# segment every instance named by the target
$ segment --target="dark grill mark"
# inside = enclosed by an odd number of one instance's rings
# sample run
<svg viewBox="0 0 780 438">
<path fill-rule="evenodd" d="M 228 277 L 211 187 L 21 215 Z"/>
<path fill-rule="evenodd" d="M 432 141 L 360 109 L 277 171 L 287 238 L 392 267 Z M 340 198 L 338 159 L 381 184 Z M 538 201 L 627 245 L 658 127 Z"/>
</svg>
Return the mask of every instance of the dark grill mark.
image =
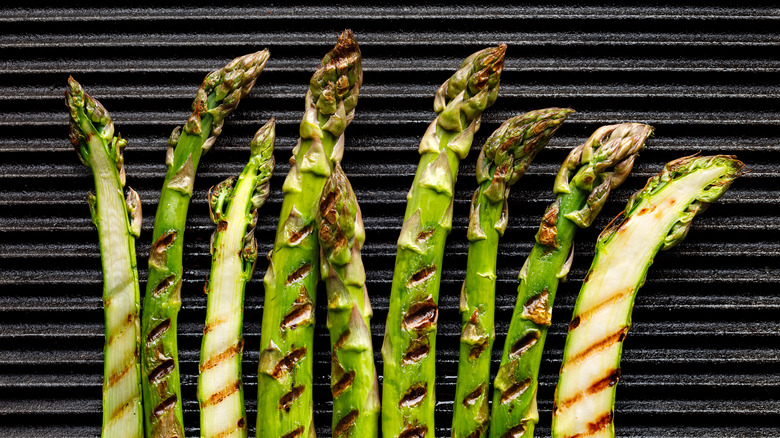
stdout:
<svg viewBox="0 0 780 438">
<path fill-rule="evenodd" d="M 398 437 L 399 438 L 425 438 L 427 431 L 427 426 L 417 425 L 419 426 L 410 426 L 412 425 L 406 427 Z"/>
<path fill-rule="evenodd" d="M 313 225 L 308 225 L 298 231 L 291 233 L 290 236 L 290 243 L 294 245 L 297 244 L 311 233 L 313 229 Z"/>
<path fill-rule="evenodd" d="M 524 306 L 522 315 L 529 320 L 538 325 L 543 326 L 549 326 L 551 322 L 551 308 L 549 304 L 549 295 L 546 288 L 543 292 L 528 299 Z"/>
<path fill-rule="evenodd" d="M 305 427 L 301 426 L 282 436 L 282 438 L 298 438 L 302 436 L 304 432 L 304 428 Z"/>
<path fill-rule="evenodd" d="M 290 329 L 294 330 L 300 324 L 309 320 L 311 316 L 313 309 L 312 305 L 307 303 L 303 305 L 294 307 L 289 313 L 284 316 L 280 324 L 282 329 Z"/>
<path fill-rule="evenodd" d="M 332 396 L 335 398 L 339 397 L 342 393 L 351 387 L 355 378 L 356 374 L 353 369 L 340 378 L 336 383 L 331 386 Z"/>
<path fill-rule="evenodd" d="M 481 356 L 483 352 L 487 349 L 488 345 L 488 341 L 486 338 L 484 341 L 472 347 L 469 352 L 469 359 L 471 360 L 475 360 Z"/>
<path fill-rule="evenodd" d="M 431 278 L 435 274 L 436 270 L 436 266 L 429 266 L 421 269 L 413 275 L 407 283 L 407 287 L 413 287 L 425 282 Z"/>
<path fill-rule="evenodd" d="M 202 407 L 206 407 L 214 405 L 219 403 L 232 394 L 236 392 L 240 389 L 241 385 L 241 380 L 236 380 L 231 384 L 227 386 L 218 392 L 210 396 L 208 399 L 203 402 Z"/>
<path fill-rule="evenodd" d="M 580 318 L 581 317 L 577 316 L 573 318 L 569 325 L 569 329 L 570 331 L 575 329 L 579 326 L 580 322 Z"/>
<path fill-rule="evenodd" d="M 320 212 L 321 216 L 331 224 L 335 223 L 337 218 L 337 214 L 334 207 L 336 200 L 336 191 L 330 191 L 327 195 L 325 199 L 320 203 Z"/>
<path fill-rule="evenodd" d="M 174 370 L 175 364 L 173 359 L 166 360 L 151 371 L 148 376 L 150 382 L 155 383 L 161 379 L 165 377 Z"/>
<path fill-rule="evenodd" d="M 170 319 L 166 319 L 160 323 L 150 331 L 147 337 L 147 345 L 152 343 L 164 335 L 165 333 L 170 327 L 171 322 Z"/>
<path fill-rule="evenodd" d="M 608 348 L 615 343 L 623 341 L 628 330 L 628 327 L 624 327 L 611 335 L 592 345 L 565 363 L 564 366 L 568 366 L 570 364 L 575 364 L 581 362 L 590 356 L 600 351 L 602 351 Z"/>
<path fill-rule="evenodd" d="M 537 236 L 539 243 L 546 246 L 557 247 L 557 224 L 559 209 L 558 203 L 556 202 L 551 205 L 546 211 L 539 229 Z"/>
<path fill-rule="evenodd" d="M 294 350 L 288 354 L 278 362 L 271 375 L 276 379 L 278 379 L 283 376 L 287 374 L 295 365 L 299 361 L 303 358 L 306 353 L 306 347 L 301 347 Z"/>
<path fill-rule="evenodd" d="M 534 330 L 525 335 L 520 339 L 514 343 L 510 350 L 509 355 L 512 358 L 520 357 L 537 343 L 540 338 L 540 331 Z"/>
<path fill-rule="evenodd" d="M 525 425 L 524 424 L 520 424 L 511 428 L 500 437 L 503 438 L 518 438 L 522 437 L 526 429 Z"/>
<path fill-rule="evenodd" d="M 227 360 L 237 355 L 240 355 L 243 349 L 243 340 L 240 340 L 238 343 L 228 347 L 226 350 L 208 359 L 200 368 L 201 372 L 214 367 Z"/>
<path fill-rule="evenodd" d="M 572 397 L 559 403 L 559 407 L 561 410 L 566 409 L 574 404 L 578 403 L 581 400 L 587 395 L 593 395 L 617 384 L 620 378 L 621 372 L 619 368 L 611 371 L 604 377 L 595 382 L 585 390 L 576 394 Z"/>
<path fill-rule="evenodd" d="M 305 264 L 294 271 L 289 275 L 286 281 L 286 286 L 287 286 L 304 278 L 310 273 L 311 269 L 311 264 Z"/>
<path fill-rule="evenodd" d="M 123 378 L 129 371 L 135 367 L 135 362 L 133 359 L 132 361 L 128 361 L 128 365 L 123 369 L 109 377 L 108 386 L 110 388 Z"/>
<path fill-rule="evenodd" d="M 501 404 L 505 404 L 514 400 L 520 396 L 524 391 L 528 389 L 531 384 L 532 378 L 528 378 L 514 384 L 509 388 L 505 391 L 501 393 L 500 402 Z"/>
<path fill-rule="evenodd" d="M 153 409 L 153 414 L 156 418 L 160 418 L 166 411 L 173 408 L 177 402 L 177 398 L 175 394 L 162 401 Z"/>
<path fill-rule="evenodd" d="M 171 274 L 160 281 L 154 289 L 153 294 L 155 297 L 160 295 L 167 291 L 174 283 L 176 279 L 176 274 Z"/>
<path fill-rule="evenodd" d="M 295 400 L 301 396 L 305 389 L 305 387 L 301 385 L 293 385 L 290 391 L 285 394 L 280 398 L 279 405 L 279 409 L 289 412 L 291 407 Z"/>
<path fill-rule="evenodd" d="M 160 236 L 155 242 L 152 246 L 153 249 L 159 253 L 161 253 L 172 245 L 177 235 L 177 231 L 169 231 Z"/>
<path fill-rule="evenodd" d="M 399 407 L 413 407 L 419 405 L 423 401 L 427 394 L 427 389 L 424 383 L 420 383 L 414 385 L 406 391 L 399 402 Z"/>
<path fill-rule="evenodd" d="M 428 355 L 430 348 L 426 338 L 421 341 L 416 339 L 412 341 L 408 350 L 403 357 L 403 364 L 406 365 L 412 363 L 418 362 Z"/>
<path fill-rule="evenodd" d="M 406 330 L 423 330 L 435 325 L 437 323 L 438 313 L 438 307 L 436 303 L 435 304 L 431 295 L 424 301 L 415 303 L 410 306 L 403 319 L 403 325 Z"/>
<path fill-rule="evenodd" d="M 418 234 L 417 239 L 418 241 L 422 240 L 426 240 L 431 237 L 434 233 L 435 232 L 435 228 L 431 228 L 423 230 Z"/>
<path fill-rule="evenodd" d="M 335 343 L 334 342 L 333 351 L 335 355 L 336 350 L 340 349 L 343 345 L 348 339 L 351 333 L 350 329 L 346 329 L 339 337 Z"/>
<path fill-rule="evenodd" d="M 612 423 L 613 414 L 614 413 L 610 412 L 603 415 L 594 421 L 587 425 L 587 432 L 578 434 L 568 437 L 569 438 L 583 438 L 594 434 L 607 427 Z"/>
<path fill-rule="evenodd" d="M 337 438 L 348 433 L 350 428 L 353 426 L 357 419 L 359 412 L 356 408 L 347 414 L 339 421 L 335 427 L 333 432 L 334 438 Z"/>
<path fill-rule="evenodd" d="M 626 298 L 631 296 L 634 290 L 633 288 L 628 288 L 621 292 L 616 293 L 579 315 L 581 319 L 587 320 L 592 317 L 592 315 L 598 312 L 602 308 L 606 306 L 612 305 Z"/>
<path fill-rule="evenodd" d="M 485 425 L 484 424 L 480 424 L 477 428 L 468 435 L 467 434 L 466 438 L 481 438 L 485 429 Z"/>
<path fill-rule="evenodd" d="M 222 231 L 226 230 L 228 226 L 228 222 L 225 220 L 220 220 L 217 225 L 217 231 Z"/>
<path fill-rule="evenodd" d="M 474 405 L 479 397 L 483 394 L 485 385 L 486 384 L 482 383 L 474 390 L 465 396 L 462 403 L 466 407 Z"/>
</svg>

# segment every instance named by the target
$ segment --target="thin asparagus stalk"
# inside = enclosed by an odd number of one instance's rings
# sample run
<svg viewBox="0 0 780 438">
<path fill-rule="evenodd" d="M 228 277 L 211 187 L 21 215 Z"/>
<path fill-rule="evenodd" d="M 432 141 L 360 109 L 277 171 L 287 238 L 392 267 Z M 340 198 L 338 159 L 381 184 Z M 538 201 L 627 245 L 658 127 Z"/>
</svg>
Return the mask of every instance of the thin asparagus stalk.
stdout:
<svg viewBox="0 0 780 438">
<path fill-rule="evenodd" d="M 587 142 L 573 149 L 561 167 L 555 182 L 554 192 L 559 196 L 547 209 L 536 237 L 536 242 L 519 275 L 518 296 L 503 351 L 501 364 L 494 382 L 493 409 L 491 419 L 490 436 L 496 438 L 533 437 L 534 426 L 538 421 L 536 397 L 541 356 L 552 315 L 552 308 L 559 281 L 566 276 L 572 261 L 574 236 L 578 227 L 583 228 L 590 226 L 609 196 L 611 190 L 620 185 L 628 175 L 638 154 L 644 147 L 645 141 L 652 132 L 652 127 L 641 124 L 628 123 L 600 127 Z"/>
<path fill-rule="evenodd" d="M 327 325 L 329 329 L 332 355 L 331 391 L 334 399 L 333 404 L 332 436 L 370 438 L 378 436 L 380 406 L 377 375 L 374 363 L 372 342 L 369 323 L 372 315 L 372 310 L 365 283 L 365 272 L 360 253 L 365 237 L 361 212 L 351 185 L 337 162 L 334 170 L 324 187 L 317 212 L 318 236 L 320 247 L 320 271 L 327 288 L 328 302 Z"/>
<path fill-rule="evenodd" d="M 290 160 L 291 167 L 283 186 L 284 199 L 270 264 L 264 279 L 265 294 L 258 376 L 258 407 L 257 438 L 283 438 L 314 437 L 312 387 L 314 310 L 318 277 L 319 244 L 315 232 L 317 206 L 326 180 L 332 174 L 335 163 L 341 160 L 344 146 L 344 129 L 352 121 L 362 79 L 361 54 L 351 31 L 347 30 L 341 34 L 335 47 L 325 56 L 310 82 L 310 89 L 306 96 L 306 109 L 300 127 L 300 139 Z"/>
<path fill-rule="evenodd" d="M 176 330 L 178 313 L 181 303 L 183 234 L 189 203 L 192 193 L 197 167 L 202 154 L 212 146 L 221 132 L 224 120 L 236 107 L 241 99 L 249 93 L 270 55 L 265 50 L 234 59 L 222 69 L 210 73 L 204 80 L 193 103 L 193 112 L 182 130 L 177 127 L 171 135 L 166 159 L 167 171 L 156 213 L 148 269 L 148 276 L 142 321 L 144 339 L 142 352 L 145 431 L 148 437 L 184 437 L 180 388 Z"/>
<path fill-rule="evenodd" d="M 264 204 L 269 194 L 270 180 L 274 165 L 273 150 L 275 138 L 275 122 L 272 118 L 268 123 L 258 130 L 250 145 L 250 159 L 238 178 L 231 177 L 211 189 L 209 193 L 210 217 L 217 226 L 213 236 L 211 246 L 212 264 L 210 276 L 205 289 L 208 295 L 207 313 L 199 366 L 198 395 L 201 417 L 201 437 L 208 438 L 247 437 L 247 424 L 241 375 L 243 307 L 245 285 L 251 279 L 257 257 L 257 244 L 254 235 L 258 209 Z"/>
<path fill-rule="evenodd" d="M 139 350 L 140 336 L 139 308 L 140 296 L 134 243 L 141 230 L 141 206 L 138 194 L 130 187 L 124 197 L 125 175 L 123 153 L 126 143 L 118 134 L 115 138 L 113 123 L 107 110 L 95 99 L 83 91 L 82 86 L 71 77 L 68 81 L 69 87 L 65 94 L 70 116 L 70 128 L 69 137 L 81 160 L 93 172 L 96 194 L 90 193 L 88 199 L 92 219 L 98 230 L 104 284 L 103 295 L 105 326 L 102 437 L 142 437 L 143 433 Z"/>
<path fill-rule="evenodd" d="M 599 235 L 594 259 L 578 296 L 566 341 L 553 410 L 552 437 L 614 437 L 613 417 L 616 385 L 620 377 L 620 359 L 624 339 L 631 324 L 631 312 L 636 294 L 644 283 L 648 269 L 658 251 L 669 249 L 683 240 L 691 226 L 693 218 L 721 196 L 741 173 L 744 164 L 732 156 L 719 155 L 704 157 L 691 156 L 678 159 L 667 164 L 661 173 L 651 178 L 645 187 L 632 196 L 623 212 Z"/>
<path fill-rule="evenodd" d="M 460 343 L 460 352 L 451 437 L 474 438 L 486 436 L 489 421 L 488 394 L 492 346 L 494 338 L 494 309 L 496 278 L 496 263 L 499 239 L 506 229 L 508 218 L 508 208 L 507 199 L 511 186 L 521 178 L 539 151 L 543 149 L 572 110 L 559 108 L 549 108 L 534 111 L 514 117 L 506 121 L 491 135 L 482 148 L 477 167 L 477 181 L 480 185 L 472 199 L 468 233 L 469 247 L 466 278 L 463 285 L 460 304 L 463 328 Z"/>
<path fill-rule="evenodd" d="M 497 97 L 506 48 L 504 44 L 474 53 L 464 60 L 459 70 L 439 88 L 435 95 L 434 106 L 437 117 L 429 126 L 419 146 L 420 160 L 411 190 L 407 196 L 407 207 L 399 239 L 382 353 L 384 360 L 382 418 L 383 436 L 407 438 L 434 436 L 435 379 L 435 338 L 437 326 L 439 289 L 444 248 L 447 236 L 451 229 L 454 186 L 460 161 L 468 155 L 475 132 L 479 129 L 482 112 L 494 103 Z"/>
</svg>

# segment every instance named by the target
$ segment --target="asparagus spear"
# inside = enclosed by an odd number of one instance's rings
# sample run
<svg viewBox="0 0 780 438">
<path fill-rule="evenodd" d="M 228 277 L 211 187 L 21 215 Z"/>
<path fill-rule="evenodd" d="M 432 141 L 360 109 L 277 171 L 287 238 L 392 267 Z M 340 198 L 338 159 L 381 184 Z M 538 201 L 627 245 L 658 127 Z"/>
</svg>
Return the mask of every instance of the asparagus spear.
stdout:
<svg viewBox="0 0 780 438">
<path fill-rule="evenodd" d="M 365 272 L 360 253 L 365 237 L 361 213 L 351 186 L 339 163 L 336 163 L 334 170 L 324 187 L 317 212 L 318 236 L 320 247 L 320 271 L 327 288 L 328 306 L 327 325 L 329 329 L 332 354 L 331 390 L 334 399 L 333 406 L 332 436 L 370 438 L 378 436 L 378 423 L 380 408 L 377 375 L 373 359 L 373 352 L 369 321 L 372 315 L 372 309 L 365 285 Z"/>
<path fill-rule="evenodd" d="M 538 152 L 542 150 L 572 110 L 556 108 L 534 111 L 511 118 L 502 124 L 486 141 L 479 156 L 477 170 L 477 181 L 480 185 L 472 198 L 468 231 L 469 247 L 466 279 L 463 285 L 461 299 L 462 330 L 452 428 L 452 437 L 482 437 L 487 433 L 488 419 L 488 392 L 492 346 L 494 338 L 494 300 L 496 280 L 496 263 L 499 238 L 506 229 L 508 218 L 507 198 L 511 186 L 521 178 Z"/>
<path fill-rule="evenodd" d="M 556 179 L 554 188 L 557 198 L 547 209 L 536 237 L 536 242 L 519 275 L 518 296 L 503 351 L 501 364 L 494 382 L 493 408 L 489 435 L 496 438 L 531 437 L 538 418 L 536 399 L 538 372 L 547 331 L 550 324 L 553 304 L 559 281 L 566 276 L 572 261 L 574 236 L 577 229 L 590 226 L 606 201 L 610 191 L 620 185 L 631 171 L 634 161 L 653 129 L 648 125 L 628 123 L 600 127 L 587 142 L 573 149 L 563 164 Z"/>
<path fill-rule="evenodd" d="M 435 378 L 435 340 L 438 312 L 438 297 L 445 240 L 451 228 L 454 185 L 460 160 L 468 155 L 475 132 L 479 129 L 482 112 L 496 101 L 506 48 L 504 44 L 474 53 L 463 61 L 460 69 L 438 89 L 433 104 L 437 117 L 429 126 L 419 146 L 420 160 L 412 187 L 407 197 L 407 207 L 399 240 L 382 353 L 384 361 L 382 424 L 384 437 L 400 437 L 405 438 L 434 436 Z"/>
<path fill-rule="evenodd" d="M 265 292 L 258 378 L 258 404 L 257 437 L 262 438 L 286 438 L 313 437 L 312 374 L 314 311 L 318 273 L 319 245 L 314 231 L 317 206 L 326 179 L 332 174 L 334 163 L 340 161 L 344 146 L 344 130 L 353 118 L 362 79 L 361 54 L 351 31 L 347 30 L 341 34 L 335 47 L 325 56 L 310 82 L 310 89 L 306 96 L 306 109 L 300 127 L 300 139 L 290 160 L 291 167 L 283 186 L 284 198 L 277 232 L 268 270 L 264 279 Z"/>
<path fill-rule="evenodd" d="M 257 254 L 257 244 L 254 235 L 258 209 L 264 204 L 269 194 L 269 181 L 274 168 L 273 148 L 275 137 L 275 122 L 272 118 L 268 123 L 258 130 L 250 146 L 251 155 L 249 161 L 238 178 L 231 177 L 211 189 L 209 193 L 210 216 L 217 226 L 212 239 L 211 249 L 212 261 L 211 273 L 205 289 L 208 295 L 207 313 L 199 366 L 198 395 L 201 417 L 201 437 L 247 437 L 247 428 L 241 375 L 243 304 L 245 286 L 253 274 Z"/>
<path fill-rule="evenodd" d="M 93 172 L 96 194 L 90 193 L 88 199 L 92 220 L 98 229 L 104 284 L 103 294 L 105 325 L 102 437 L 143 437 L 139 350 L 140 333 L 139 312 L 140 295 L 136 263 L 135 242 L 141 231 L 141 205 L 137 192 L 128 187 L 126 198 L 122 194 L 125 183 L 123 152 L 127 142 L 119 136 L 114 136 L 114 126 L 109 114 L 102 104 L 83 91 L 80 84 L 71 77 L 68 81 L 69 87 L 65 94 L 70 116 L 69 138 L 81 161 Z"/>
<path fill-rule="evenodd" d="M 552 437 L 614 437 L 613 417 L 616 386 L 620 376 L 619 365 L 623 342 L 631 323 L 631 312 L 637 291 L 644 283 L 648 269 L 658 251 L 671 248 L 684 239 L 696 215 L 704 211 L 709 204 L 717 200 L 740 174 L 744 165 L 734 157 L 721 155 L 705 157 L 690 156 L 678 159 L 667 164 L 661 173 L 651 178 L 645 187 L 632 196 L 623 212 L 599 236 L 594 259 L 578 296 L 566 341 L 553 412 Z"/>
<path fill-rule="evenodd" d="M 234 59 L 222 69 L 210 73 L 204 80 L 193 103 L 193 112 L 182 130 L 177 127 L 171 135 L 166 159 L 167 171 L 155 218 L 142 322 L 144 340 L 142 350 L 144 413 L 147 437 L 184 437 L 183 432 L 176 330 L 177 317 L 181 304 L 183 234 L 187 211 L 201 154 L 211 147 L 221 132 L 224 120 L 236 107 L 241 99 L 250 91 L 268 59 L 269 51 L 265 50 Z"/>
</svg>

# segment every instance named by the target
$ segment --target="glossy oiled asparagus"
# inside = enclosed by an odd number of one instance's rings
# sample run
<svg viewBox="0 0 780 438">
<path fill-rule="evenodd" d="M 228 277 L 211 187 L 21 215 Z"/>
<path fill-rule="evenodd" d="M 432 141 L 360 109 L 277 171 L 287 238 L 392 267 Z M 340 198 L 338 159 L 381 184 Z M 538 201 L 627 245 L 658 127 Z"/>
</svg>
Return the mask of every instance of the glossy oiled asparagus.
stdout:
<svg viewBox="0 0 780 438">
<path fill-rule="evenodd" d="M 139 312 L 140 294 L 136 264 L 135 241 L 141 230 L 141 205 L 137 193 L 128 187 L 127 196 L 123 196 L 125 181 L 123 150 L 127 142 L 115 135 L 113 123 L 107 111 L 98 101 L 87 94 L 73 78 L 69 78 L 69 87 L 65 94 L 70 116 L 70 128 L 69 137 L 81 160 L 92 171 L 95 185 L 95 194 L 90 193 L 88 200 L 92 219 L 98 230 L 104 285 L 103 295 L 105 326 L 102 436 L 108 438 L 143 437 L 141 393 L 141 370 L 139 356 L 140 331 Z"/>
<path fill-rule="evenodd" d="M 589 227 L 600 211 L 611 191 L 625 180 L 652 130 L 648 125 L 627 123 L 601 127 L 583 144 L 573 149 L 563 164 L 556 179 L 554 191 L 558 196 L 545 213 L 536 237 L 536 242 L 519 275 L 518 296 L 502 354 L 501 364 L 495 379 L 490 434 L 493 438 L 533 437 L 534 426 L 538 421 L 536 397 L 541 356 L 552 315 L 552 308 L 559 281 L 567 275 L 572 260 L 573 240 L 578 227 Z"/>
<path fill-rule="evenodd" d="M 314 436 L 312 387 L 313 377 L 314 310 L 318 277 L 319 246 L 316 234 L 316 211 L 324 184 L 343 154 L 345 129 L 352 120 L 362 79 L 361 54 L 351 31 L 345 31 L 339 38 L 337 44 L 323 59 L 310 81 L 310 89 L 306 96 L 304 117 L 300 126 L 300 140 L 290 160 L 290 169 L 283 186 L 284 198 L 269 267 L 264 279 L 265 294 L 258 375 L 258 407 L 257 438 L 308 438 Z"/>
<path fill-rule="evenodd" d="M 251 278 L 257 257 L 257 244 L 254 235 L 258 209 L 264 204 L 269 194 L 269 181 L 274 168 L 273 149 L 275 138 L 275 123 L 273 118 L 257 132 L 250 146 L 250 159 L 238 178 L 231 177 L 211 189 L 209 193 L 210 217 L 217 226 L 210 245 L 212 260 L 211 272 L 204 291 L 208 294 L 207 312 L 199 364 L 198 395 L 201 418 L 201 437 L 209 438 L 247 437 L 247 426 L 241 372 L 241 361 L 244 342 L 242 336 L 244 291 L 246 282 Z"/>
<path fill-rule="evenodd" d="M 521 178 L 534 158 L 547 144 L 552 136 L 572 110 L 559 108 L 550 108 L 530 112 L 512 118 L 503 123 L 489 138 L 483 147 L 478 160 L 477 181 L 480 185 L 472 198 L 467 236 L 469 244 L 466 278 L 461 292 L 460 305 L 463 327 L 461 337 L 456 392 L 453 410 L 452 438 L 478 438 L 486 435 L 489 418 L 489 383 L 492 345 L 494 338 L 494 312 L 498 243 L 506 228 L 508 220 L 508 205 L 507 200 L 511 186 Z"/>
<path fill-rule="evenodd" d="M 266 50 L 235 59 L 223 68 L 209 74 L 204 80 L 193 103 L 193 113 L 182 129 L 176 128 L 169 139 L 169 147 L 166 157 L 167 170 L 156 213 L 148 266 L 148 277 L 142 317 L 143 343 L 142 353 L 145 430 L 147 436 L 165 438 L 184 436 L 180 388 L 177 343 L 177 315 L 181 306 L 182 260 L 184 229 L 197 168 L 202 154 L 212 146 L 221 132 L 224 120 L 236 107 L 241 99 L 249 93 L 269 56 Z"/>
<path fill-rule="evenodd" d="M 552 436 L 561 438 L 582 437 L 614 437 L 613 417 L 616 386 L 620 376 L 620 359 L 623 343 L 631 323 L 631 312 L 637 291 L 644 283 L 648 269 L 659 250 L 671 248 L 685 238 L 694 217 L 719 198 L 740 174 L 744 166 L 741 162 L 730 156 L 693 157 L 679 159 L 668 163 L 661 173 L 650 179 L 644 188 L 631 197 L 623 214 L 615 219 L 601 234 L 596 245 L 596 253 L 577 300 L 567 336 L 553 410 Z"/>
<path fill-rule="evenodd" d="M 454 186 L 460 161 L 468 155 L 475 132 L 479 129 L 482 112 L 497 99 L 506 46 L 502 45 L 474 53 L 465 60 L 458 71 L 437 90 L 433 107 L 438 116 L 429 126 L 419 146 L 420 159 L 412 187 L 407 196 L 407 206 L 398 245 L 382 354 L 384 359 L 382 417 L 384 438 L 432 437 L 434 433 L 435 377 L 435 339 L 438 315 L 438 298 L 445 241 L 451 229 Z"/>
</svg>

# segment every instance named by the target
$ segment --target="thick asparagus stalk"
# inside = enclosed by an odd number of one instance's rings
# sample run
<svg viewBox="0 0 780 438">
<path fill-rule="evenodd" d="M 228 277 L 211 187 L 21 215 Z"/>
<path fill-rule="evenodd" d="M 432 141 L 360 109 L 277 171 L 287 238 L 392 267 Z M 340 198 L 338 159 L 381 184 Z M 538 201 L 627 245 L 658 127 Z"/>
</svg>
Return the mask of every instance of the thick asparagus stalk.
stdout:
<svg viewBox="0 0 780 438">
<path fill-rule="evenodd" d="M 407 207 L 399 239 L 382 353 L 384 360 L 382 424 L 384 438 L 434 436 L 435 379 L 435 337 L 437 326 L 439 289 L 444 248 L 447 236 L 451 229 L 454 186 L 460 160 L 468 155 L 475 132 L 479 129 L 482 112 L 496 101 L 506 48 L 503 44 L 473 54 L 463 61 L 460 69 L 437 90 L 433 107 L 438 116 L 429 126 L 419 146 L 420 160 L 411 190 L 407 196 Z"/>
<path fill-rule="evenodd" d="M 231 177 L 211 189 L 209 193 L 209 204 L 211 218 L 217 226 L 212 239 L 211 248 L 212 262 L 211 273 L 205 289 L 208 295 L 207 313 L 199 366 L 198 395 L 201 417 L 201 437 L 247 437 L 247 426 L 241 375 L 243 307 L 245 286 L 252 275 L 257 257 L 257 244 L 254 235 L 258 209 L 264 204 L 269 194 L 269 182 L 274 166 L 273 149 L 275 138 L 275 122 L 272 118 L 268 123 L 258 130 L 250 146 L 250 160 L 237 179 Z"/>
<path fill-rule="evenodd" d="M 552 437 L 614 437 L 613 417 L 616 386 L 620 376 L 619 365 L 623 342 L 631 323 L 631 312 L 636 294 L 645 281 L 647 271 L 659 249 L 669 249 L 684 239 L 695 216 L 720 197 L 740 174 L 745 165 L 731 156 L 717 156 L 703 157 L 691 156 L 669 162 L 661 173 L 651 178 L 644 188 L 631 197 L 624 212 L 614 220 L 601 234 L 596 245 L 596 253 L 577 300 L 566 341 L 553 412 Z"/>
<path fill-rule="evenodd" d="M 310 89 L 306 96 L 306 109 L 300 127 L 300 139 L 290 160 L 291 167 L 283 186 L 284 198 L 277 232 L 268 270 L 264 279 L 265 293 L 258 378 L 258 405 L 257 436 L 263 438 L 283 438 L 313 437 L 312 373 L 314 313 L 318 275 L 319 246 L 315 232 L 317 206 L 325 181 L 333 172 L 334 163 L 341 160 L 344 146 L 344 130 L 353 118 L 362 79 L 361 54 L 352 32 L 348 30 L 343 32 L 334 48 L 325 56 L 310 82 Z"/>
<path fill-rule="evenodd" d="M 587 142 L 573 149 L 563 164 L 556 179 L 554 192 L 559 196 L 546 210 L 536 237 L 536 242 L 519 275 L 518 296 L 503 351 L 501 364 L 494 382 L 493 408 L 491 419 L 490 436 L 496 438 L 533 437 L 534 426 L 538 421 L 536 399 L 538 373 L 547 330 L 550 324 L 553 304 L 559 281 L 566 276 L 572 261 L 574 236 L 578 227 L 589 227 L 600 211 L 611 191 L 622 183 L 629 173 L 638 154 L 644 147 L 645 141 L 652 132 L 652 127 L 641 124 L 628 123 L 600 127 Z"/>
<path fill-rule="evenodd" d="M 142 318 L 143 334 L 143 388 L 146 435 L 153 437 L 184 437 L 183 432 L 176 330 L 177 317 L 181 304 L 183 234 L 189 203 L 192 193 L 197 168 L 201 155 L 211 147 L 221 132 L 224 120 L 236 107 L 241 99 L 250 91 L 268 59 L 269 51 L 265 50 L 234 59 L 222 69 L 210 73 L 204 80 L 193 103 L 193 112 L 183 129 L 177 128 L 172 133 L 166 158 L 167 171 L 156 213 L 148 269 L 148 277 Z"/>
<path fill-rule="evenodd" d="M 123 151 L 127 141 L 115 135 L 113 123 L 106 109 L 95 99 L 83 91 L 82 86 L 71 77 L 68 81 L 69 87 L 65 94 L 70 116 L 70 128 L 69 137 L 81 160 L 93 173 L 96 194 L 90 193 L 88 200 L 92 219 L 98 230 L 104 283 L 103 295 L 105 324 L 102 437 L 142 437 L 143 433 L 139 350 L 140 334 L 139 309 L 140 294 L 136 264 L 135 241 L 141 230 L 141 203 L 136 191 L 128 187 L 127 196 L 123 196 L 125 177 Z"/>
<path fill-rule="evenodd" d="M 355 437 L 368 438 L 377 437 L 380 407 L 377 376 L 374 360 L 369 321 L 372 315 L 372 309 L 365 285 L 365 272 L 360 253 L 365 237 L 361 213 L 351 185 L 337 162 L 333 172 L 327 181 L 320 198 L 317 216 L 321 275 L 326 285 L 328 300 L 327 325 L 329 329 L 332 354 L 331 390 L 334 398 L 333 407 L 332 436 L 336 438 L 343 437 Z"/>
<path fill-rule="evenodd" d="M 463 323 L 455 400 L 453 411 L 452 437 L 475 438 L 482 437 L 487 433 L 489 417 L 488 396 L 492 345 L 494 338 L 494 308 L 498 243 L 506 228 L 508 219 L 508 208 L 507 199 L 511 186 L 521 178 L 538 152 L 542 150 L 572 110 L 559 108 L 549 108 L 530 112 L 514 117 L 503 123 L 488 139 L 482 149 L 477 165 L 477 181 L 480 185 L 472 199 L 467 237 L 469 241 L 467 271 L 461 294 L 460 309 Z"/>
</svg>

